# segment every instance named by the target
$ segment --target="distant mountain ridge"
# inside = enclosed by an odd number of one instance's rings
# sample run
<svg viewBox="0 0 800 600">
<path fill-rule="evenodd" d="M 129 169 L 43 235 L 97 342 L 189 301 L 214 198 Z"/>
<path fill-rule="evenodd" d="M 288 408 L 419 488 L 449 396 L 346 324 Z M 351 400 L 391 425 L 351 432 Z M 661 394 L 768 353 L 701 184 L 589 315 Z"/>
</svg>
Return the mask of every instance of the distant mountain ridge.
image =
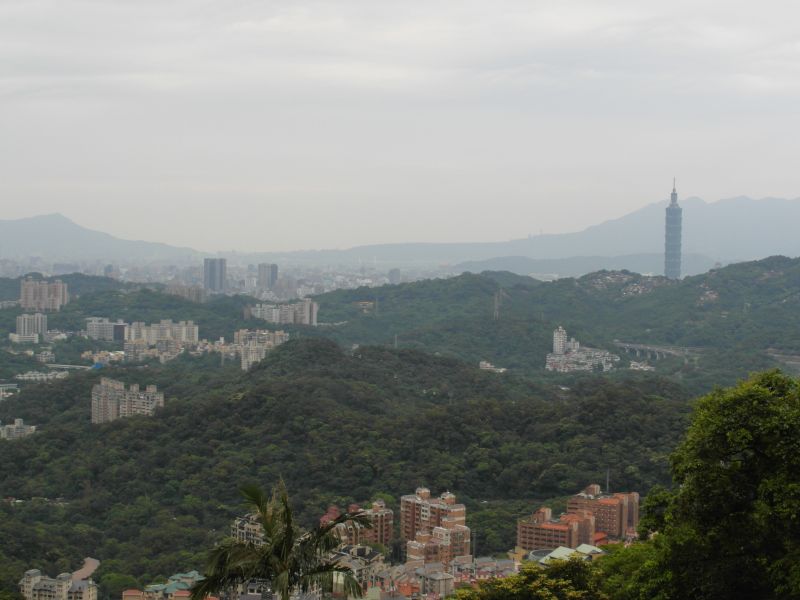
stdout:
<svg viewBox="0 0 800 600">
<path fill-rule="evenodd" d="M 537 260 L 574 259 L 581 257 L 619 257 L 663 254 L 665 201 L 651 204 L 619 218 L 606 221 L 577 232 L 545 235 L 500 242 L 462 243 L 403 243 L 357 246 L 343 250 L 305 250 L 288 252 L 218 253 L 239 262 L 277 261 L 325 264 L 355 264 L 372 260 L 387 264 L 449 265 L 507 257 L 524 257 Z M 689 267 L 693 255 L 701 256 L 700 262 L 727 262 L 757 259 L 773 255 L 800 256 L 800 238 L 796 234 L 796 223 L 800 221 L 800 199 L 765 198 L 757 200 L 746 197 L 737 197 L 710 203 L 694 197 L 679 201 L 683 210 L 683 251 Z M 21 219 L 0 221 L 0 258 L 35 256 L 59 260 L 105 260 L 113 262 L 176 261 L 196 261 L 206 253 L 161 243 L 125 240 L 80 226 L 59 214 Z M 590 266 L 584 273 L 597 268 L 616 268 L 612 263 Z M 697 272 L 690 267 L 686 273 Z M 661 269 L 647 269 L 657 273 Z"/>
<path fill-rule="evenodd" d="M 372 245 L 337 251 L 296 252 L 291 255 L 312 258 L 417 262 L 430 261 L 454 264 L 500 257 L 519 256 L 537 259 L 559 259 L 575 257 L 609 257 L 642 254 L 664 254 L 664 211 L 668 202 L 664 200 L 644 207 L 617 219 L 609 220 L 578 232 L 558 234 L 549 234 L 502 242 L 482 243 L 428 243 Z M 697 254 L 725 262 L 756 259 L 774 255 L 800 256 L 800 244 L 795 225 L 800 218 L 800 199 L 765 198 L 756 200 L 744 196 L 708 203 L 696 197 L 678 201 L 683 208 L 683 254 Z"/>
<path fill-rule="evenodd" d="M 110 262 L 133 262 L 170 260 L 175 261 L 192 259 L 201 255 L 193 249 L 177 247 L 161 243 L 120 239 L 109 234 L 82 227 L 61 214 L 56 213 L 40 216 L 11 220 L 0 220 L 0 258 L 40 257 L 45 259 L 63 261 L 79 260 L 84 261 L 96 260 Z"/>
</svg>

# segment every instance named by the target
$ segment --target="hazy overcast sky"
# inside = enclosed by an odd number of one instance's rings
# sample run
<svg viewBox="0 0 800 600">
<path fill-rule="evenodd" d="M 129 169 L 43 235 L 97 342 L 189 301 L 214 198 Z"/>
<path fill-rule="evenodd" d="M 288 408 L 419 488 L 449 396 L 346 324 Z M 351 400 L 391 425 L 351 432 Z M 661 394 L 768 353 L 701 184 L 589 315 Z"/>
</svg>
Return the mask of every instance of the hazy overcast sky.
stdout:
<svg viewBox="0 0 800 600">
<path fill-rule="evenodd" d="M 273 250 L 349 246 L 373 242 L 498 240 L 579 229 L 667 197 L 674 174 L 682 196 L 696 195 L 711 200 L 738 195 L 800 197 L 800 3 L 795 1 L 616 1 L 326 0 L 317 2 L 257 0 L 0 0 L 0 219 L 59 211 L 81 224 L 124 237 L 168 242 L 203 249 Z"/>
</svg>

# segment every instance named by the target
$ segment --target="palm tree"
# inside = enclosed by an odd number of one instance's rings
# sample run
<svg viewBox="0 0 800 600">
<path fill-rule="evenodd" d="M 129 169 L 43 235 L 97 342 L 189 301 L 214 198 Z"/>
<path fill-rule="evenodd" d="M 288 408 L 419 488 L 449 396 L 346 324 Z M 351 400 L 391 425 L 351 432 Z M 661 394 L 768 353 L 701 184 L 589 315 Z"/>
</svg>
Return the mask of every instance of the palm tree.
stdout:
<svg viewBox="0 0 800 600">
<path fill-rule="evenodd" d="M 351 521 L 363 527 L 371 527 L 369 519 L 362 513 L 346 513 L 326 524 L 304 532 L 295 522 L 286 489 L 282 481 L 274 490 L 270 498 L 259 486 L 251 485 L 241 488 L 241 493 L 263 529 L 263 541 L 258 543 L 239 541 L 231 538 L 224 541 L 211 552 L 206 569 L 206 577 L 191 588 L 191 600 L 203 600 L 208 596 L 231 590 L 254 579 L 269 581 L 281 600 L 288 600 L 294 590 L 305 592 L 314 589 L 331 592 L 336 575 L 341 580 L 344 592 L 349 596 L 358 597 L 362 595 L 361 586 L 349 567 L 341 564 L 331 555 L 341 542 L 334 530 L 339 523 Z"/>
</svg>

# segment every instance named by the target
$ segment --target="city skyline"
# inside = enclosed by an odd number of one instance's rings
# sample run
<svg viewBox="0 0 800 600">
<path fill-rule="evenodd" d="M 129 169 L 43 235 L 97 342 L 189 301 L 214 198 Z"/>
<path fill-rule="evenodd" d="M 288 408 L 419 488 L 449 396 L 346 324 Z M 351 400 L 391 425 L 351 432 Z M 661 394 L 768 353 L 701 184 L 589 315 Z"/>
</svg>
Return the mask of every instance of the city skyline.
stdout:
<svg viewBox="0 0 800 600">
<path fill-rule="evenodd" d="M 406 2 L 401 6 L 369 6 L 351 1 L 198 6 L 185 0 L 156 3 L 64 3 L 47 0 L 37 4 L 10 2 L 0 8 L 0 35 L 9 45 L 0 88 L 0 152 L 8 174 L 0 185 L 6 218 L 62 211 L 89 228 L 104 229 L 108 209 L 136 207 L 108 228 L 109 233 L 130 239 L 143 237 L 204 250 L 333 248 L 381 242 L 499 240 L 575 230 L 624 214 L 660 197 L 664 180 L 680 172 L 683 195 L 714 199 L 741 195 L 797 197 L 800 179 L 794 165 L 798 142 L 784 133 L 798 125 L 797 47 L 792 24 L 800 9 L 786 2 L 772 12 L 744 2 L 646 4 L 622 0 L 601 5 L 575 0 L 558 4 Z M 298 227 L 274 227 L 277 220 Z"/>
</svg>

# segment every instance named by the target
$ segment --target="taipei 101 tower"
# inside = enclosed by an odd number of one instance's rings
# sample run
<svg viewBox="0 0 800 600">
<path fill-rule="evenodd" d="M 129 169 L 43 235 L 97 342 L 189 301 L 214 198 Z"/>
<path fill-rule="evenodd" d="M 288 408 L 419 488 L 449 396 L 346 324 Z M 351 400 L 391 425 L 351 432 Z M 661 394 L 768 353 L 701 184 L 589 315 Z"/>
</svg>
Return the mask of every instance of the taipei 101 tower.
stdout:
<svg viewBox="0 0 800 600">
<path fill-rule="evenodd" d="M 665 238 L 665 276 L 670 279 L 679 279 L 681 275 L 681 248 L 682 226 L 682 209 L 677 202 L 678 197 L 675 185 L 675 181 L 673 181 L 673 187 L 670 204 L 666 209 Z"/>
</svg>

